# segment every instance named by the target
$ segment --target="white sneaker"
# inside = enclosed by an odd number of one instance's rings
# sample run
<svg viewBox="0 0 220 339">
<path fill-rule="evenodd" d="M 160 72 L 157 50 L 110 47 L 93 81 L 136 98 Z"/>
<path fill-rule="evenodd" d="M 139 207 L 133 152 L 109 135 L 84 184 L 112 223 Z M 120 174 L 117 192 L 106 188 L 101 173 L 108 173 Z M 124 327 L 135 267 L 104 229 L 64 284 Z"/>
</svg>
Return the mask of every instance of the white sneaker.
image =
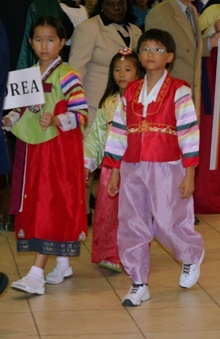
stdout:
<svg viewBox="0 0 220 339">
<path fill-rule="evenodd" d="M 182 271 L 180 277 L 179 285 L 183 288 L 190 288 L 198 281 L 200 274 L 200 265 L 202 264 L 205 254 L 205 250 L 203 250 L 202 254 L 198 263 L 194 264 L 182 264 Z"/>
<path fill-rule="evenodd" d="M 11 288 L 19 291 L 23 291 L 32 294 L 39 294 L 41 295 L 45 293 L 45 286 L 44 288 L 45 283 L 44 279 L 28 273 L 25 277 L 11 284 Z"/>
<path fill-rule="evenodd" d="M 64 280 L 64 278 L 71 276 L 73 273 L 72 267 L 70 266 L 66 267 L 68 268 L 63 268 L 63 266 L 62 264 L 58 264 L 54 270 L 46 275 L 46 283 L 53 284 L 58 284 L 63 282 Z"/>
<path fill-rule="evenodd" d="M 130 307 L 139 306 L 141 303 L 142 302 L 150 299 L 150 295 L 148 287 L 146 284 L 135 284 L 133 283 L 130 288 L 128 294 L 123 298 L 122 303 L 123 306 Z"/>
</svg>

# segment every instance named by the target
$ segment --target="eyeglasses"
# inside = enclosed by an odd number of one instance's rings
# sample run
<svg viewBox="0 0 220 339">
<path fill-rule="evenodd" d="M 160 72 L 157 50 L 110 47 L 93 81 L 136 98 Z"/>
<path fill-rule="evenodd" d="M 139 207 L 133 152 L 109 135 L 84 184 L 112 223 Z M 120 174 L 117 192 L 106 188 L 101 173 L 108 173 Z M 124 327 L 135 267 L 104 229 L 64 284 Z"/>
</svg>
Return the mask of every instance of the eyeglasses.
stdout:
<svg viewBox="0 0 220 339">
<path fill-rule="evenodd" d="M 149 54 L 149 52 L 152 52 L 154 54 L 161 55 L 159 54 L 165 53 L 168 51 L 161 48 L 155 47 L 149 48 L 151 47 L 144 47 L 146 48 L 142 48 L 138 51 L 142 54 Z"/>
</svg>

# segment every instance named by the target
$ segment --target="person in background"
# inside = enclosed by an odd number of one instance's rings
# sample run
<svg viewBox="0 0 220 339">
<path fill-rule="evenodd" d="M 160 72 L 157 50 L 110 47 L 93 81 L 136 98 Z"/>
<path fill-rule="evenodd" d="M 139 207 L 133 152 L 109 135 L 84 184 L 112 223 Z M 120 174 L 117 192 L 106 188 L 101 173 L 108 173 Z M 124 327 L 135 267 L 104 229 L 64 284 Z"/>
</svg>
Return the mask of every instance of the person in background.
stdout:
<svg viewBox="0 0 220 339">
<path fill-rule="evenodd" d="M 86 122 L 88 108 L 83 89 L 79 80 L 78 74 L 70 67 L 62 62 L 58 55 L 65 43 L 65 31 L 60 21 L 52 16 L 39 17 L 30 31 L 30 43 L 38 58 L 44 91 L 45 101 L 43 107 L 36 105 L 11 112 L 3 118 L 3 124 L 5 128 L 11 128 L 11 132 L 16 135 L 19 141 L 13 169 L 13 184 L 20 183 L 23 176 L 23 185 L 17 194 L 17 205 L 12 207 L 17 211 L 15 221 L 16 226 L 17 248 L 19 252 L 36 251 L 34 263 L 27 275 L 21 279 L 12 283 L 11 287 L 19 291 L 23 291 L 33 294 L 45 294 L 45 288 L 44 269 L 49 255 L 59 256 L 56 268 L 46 276 L 46 282 L 54 284 L 63 281 L 64 277 L 72 275 L 72 268 L 69 264 L 68 256 L 78 256 L 80 252 L 80 242 L 86 238 L 87 232 L 83 162 L 83 152 L 82 135 L 80 126 Z"/>
<path fill-rule="evenodd" d="M 192 92 L 198 118 L 200 114 L 201 86 L 201 64 L 202 56 L 209 56 L 211 49 L 217 46 L 218 40 L 220 33 L 215 34 L 209 38 L 202 38 L 196 9 L 192 4 L 192 0 L 165 0 L 154 8 L 153 7 L 150 11 L 145 22 L 145 30 L 156 28 L 165 30 L 172 35 L 176 44 L 176 56 L 171 70 L 170 71 L 173 77 L 185 80 L 192 88 Z M 187 17 L 186 11 L 189 7 L 192 22 L 190 23 Z"/>
<path fill-rule="evenodd" d="M 2 129 L 2 110 L 4 101 L 4 97 L 6 88 L 9 69 L 10 58 L 8 38 L 4 26 L 0 20 L 0 39 L 1 43 L 0 60 L 0 116 L 1 125 L 0 132 L 0 175 L 2 175 L 9 172 L 10 168 L 9 159 L 5 139 L 4 133 Z M 0 272 L 0 296 L 4 292 L 8 284 L 9 279 L 5 273 Z M 1 209 L 1 201 L 0 203 L 0 211 Z M 1 199 L 1 194 L 0 197 Z"/>
<path fill-rule="evenodd" d="M 5 29 L 0 19 L 0 39 L 1 43 L 0 58 L 0 121 L 1 125 L 0 132 L 0 176 L 4 175 L 10 171 L 10 165 L 7 147 L 5 138 L 5 134 L 2 128 L 3 109 L 4 99 L 6 88 L 8 76 L 8 74 L 10 66 L 10 55 L 8 37 Z"/>
<path fill-rule="evenodd" d="M 202 34 L 205 37 L 210 37 L 214 34 L 220 31 L 220 3 L 207 7 L 202 13 L 199 18 L 199 23 Z"/>
<path fill-rule="evenodd" d="M 149 244 L 155 237 L 164 246 L 172 250 L 176 259 L 182 262 L 182 269 L 179 281 L 180 288 L 190 288 L 198 281 L 200 274 L 200 266 L 204 257 L 203 241 L 201 235 L 194 230 L 194 210 L 193 199 L 195 166 L 199 163 L 199 131 L 196 113 L 189 85 L 183 80 L 172 78 L 166 69 L 173 61 L 175 54 L 175 43 L 172 37 L 168 32 L 157 29 L 150 29 L 140 37 L 137 48 L 139 55 L 139 59 L 146 72 L 145 78 L 129 84 L 124 95 L 124 108 L 116 112 L 107 141 L 103 165 L 113 167 L 108 189 L 108 195 L 114 196 L 119 192 L 119 212 L 118 245 L 120 259 L 125 270 L 132 281 L 128 294 L 122 300 L 123 306 L 134 307 L 149 299 L 148 279 L 150 268 L 150 251 Z M 120 175 L 120 190 L 118 187 Z"/>
<path fill-rule="evenodd" d="M 154 8 L 153 7 L 150 11 L 145 22 L 145 30 L 156 28 L 164 30 L 170 33 L 173 37 L 176 44 L 176 56 L 170 72 L 173 77 L 185 80 L 192 87 L 192 94 L 197 114 L 198 120 L 200 119 L 201 89 L 201 78 L 202 70 L 201 68 L 202 56 L 210 56 L 211 49 L 217 46 L 218 40 L 220 33 L 217 33 L 210 37 L 202 38 L 199 25 L 197 12 L 196 8 L 192 5 L 192 0 L 165 0 Z M 195 216 L 195 225 L 199 223 L 199 219 Z"/>
<path fill-rule="evenodd" d="M 59 2 L 62 9 L 65 14 L 67 15 L 73 26 L 72 32 L 72 34 L 76 26 L 87 19 L 88 19 L 88 14 L 87 10 L 85 6 L 85 1 L 77 0 L 60 0 Z M 68 39 L 62 51 L 62 58 L 64 62 L 68 62 L 71 45 L 71 39 L 72 38 Z"/>
<path fill-rule="evenodd" d="M 201 14 L 204 10 L 210 6 L 214 5 L 215 4 L 219 4 L 220 2 L 219 0 L 195 0 L 191 3 L 197 8 L 198 14 Z"/>
<path fill-rule="evenodd" d="M 134 24 L 135 18 L 133 11 L 133 3 L 129 0 L 98 0 L 89 19 L 78 25 L 74 31 L 72 39 L 70 57 L 68 63 L 79 71 L 89 107 L 88 119 L 84 135 L 85 138 L 89 132 L 91 126 L 95 119 L 100 99 L 107 84 L 109 67 L 112 57 L 117 53 L 119 49 L 125 46 L 135 49 L 137 44 L 138 39 L 141 34 L 141 30 Z M 89 205 L 90 194 L 92 187 L 93 176 L 90 176 L 87 189 L 87 207 L 88 223 L 92 224 L 92 216 Z"/>
<path fill-rule="evenodd" d="M 134 0 L 134 13 L 136 17 L 135 25 L 136 24 L 144 33 L 145 18 L 150 10 L 150 9 L 148 6 L 148 0 Z"/>
<path fill-rule="evenodd" d="M 85 0 L 85 4 L 89 17 L 92 12 L 97 2 L 97 0 Z"/>
<path fill-rule="evenodd" d="M 219 91 L 216 91 L 216 72 L 218 48 L 213 48 L 210 57 L 203 58 L 202 63 L 202 86 L 201 107 L 200 130 L 201 137 L 200 140 L 200 163 L 196 171 L 194 200 L 196 213 L 209 214 L 220 213 L 220 198 L 219 194 L 220 180 L 220 159 L 219 148 L 218 146 L 216 166 L 215 169 L 210 170 L 210 162 L 211 154 L 214 154 L 211 149 L 212 133 L 214 133 L 213 118 L 215 95 L 218 95 Z M 220 4 L 213 4 L 215 5 L 208 6 L 202 13 L 199 18 L 200 27 L 203 36 L 208 37 L 220 31 Z"/>
<path fill-rule="evenodd" d="M 100 101 L 95 120 L 84 142 L 85 176 L 87 183 L 89 174 L 94 171 L 101 163 L 104 155 L 104 151 L 109 129 L 110 129 L 116 108 L 123 95 L 128 83 L 141 77 L 143 71 L 139 62 L 137 53 L 128 48 L 123 48 L 114 56 L 110 64 L 108 81 L 106 89 Z M 120 273 L 122 270 L 118 254 L 117 239 L 118 217 L 118 197 L 111 198 L 107 193 L 107 186 L 112 169 L 102 166 L 98 187 L 93 224 L 92 243 L 92 263 L 98 263 L 100 267 L 106 268 Z"/>
</svg>

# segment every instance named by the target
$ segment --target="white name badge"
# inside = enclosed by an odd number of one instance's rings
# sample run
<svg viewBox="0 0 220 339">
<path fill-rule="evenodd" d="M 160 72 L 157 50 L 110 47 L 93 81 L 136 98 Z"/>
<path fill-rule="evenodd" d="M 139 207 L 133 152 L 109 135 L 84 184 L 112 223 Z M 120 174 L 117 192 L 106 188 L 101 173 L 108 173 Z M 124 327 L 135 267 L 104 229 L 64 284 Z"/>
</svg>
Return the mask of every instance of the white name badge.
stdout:
<svg viewBox="0 0 220 339">
<path fill-rule="evenodd" d="M 10 109 L 24 107 L 38 104 L 42 104 L 45 102 L 41 78 L 40 68 L 38 67 L 33 67 L 9 72 L 6 92 L 5 96 L 3 109 Z"/>
</svg>

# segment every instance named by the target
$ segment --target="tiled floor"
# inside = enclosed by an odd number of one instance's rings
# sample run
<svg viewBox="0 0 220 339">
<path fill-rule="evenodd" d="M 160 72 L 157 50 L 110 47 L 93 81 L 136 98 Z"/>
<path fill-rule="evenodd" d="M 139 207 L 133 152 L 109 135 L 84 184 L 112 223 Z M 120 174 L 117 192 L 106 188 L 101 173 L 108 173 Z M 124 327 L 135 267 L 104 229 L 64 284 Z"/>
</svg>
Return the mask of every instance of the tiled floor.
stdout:
<svg viewBox="0 0 220 339">
<path fill-rule="evenodd" d="M 189 290 L 181 289 L 178 285 L 180 270 L 180 264 L 173 259 L 172 254 L 160 246 L 155 240 L 152 244 L 152 266 L 149 283 L 151 295 L 151 299 L 136 308 L 125 308 L 121 306 L 120 299 L 127 292 L 130 282 L 125 273 L 114 273 L 101 269 L 90 262 L 91 240 L 91 227 L 89 237 L 82 247 L 82 252 L 79 258 L 71 260 L 74 270 L 74 275 L 58 285 L 46 285 L 46 295 L 40 296 L 32 296 L 8 288 L 0 299 L 0 338 L 18 338 L 22 339 L 31 338 L 50 338 L 61 339 L 65 338 L 84 339 L 139 339 L 143 338 L 154 339 L 220 339 L 220 215 L 199 215 L 201 222 L 196 228 L 204 237 L 206 256 L 203 264 L 199 283 Z M 26 274 L 33 261 L 33 254 L 17 254 L 15 239 L 13 231 L 5 233 L 0 233 L 0 270 L 7 273 L 11 282 Z M 55 258 L 50 258 L 46 270 L 50 271 L 55 265 Z"/>
</svg>

